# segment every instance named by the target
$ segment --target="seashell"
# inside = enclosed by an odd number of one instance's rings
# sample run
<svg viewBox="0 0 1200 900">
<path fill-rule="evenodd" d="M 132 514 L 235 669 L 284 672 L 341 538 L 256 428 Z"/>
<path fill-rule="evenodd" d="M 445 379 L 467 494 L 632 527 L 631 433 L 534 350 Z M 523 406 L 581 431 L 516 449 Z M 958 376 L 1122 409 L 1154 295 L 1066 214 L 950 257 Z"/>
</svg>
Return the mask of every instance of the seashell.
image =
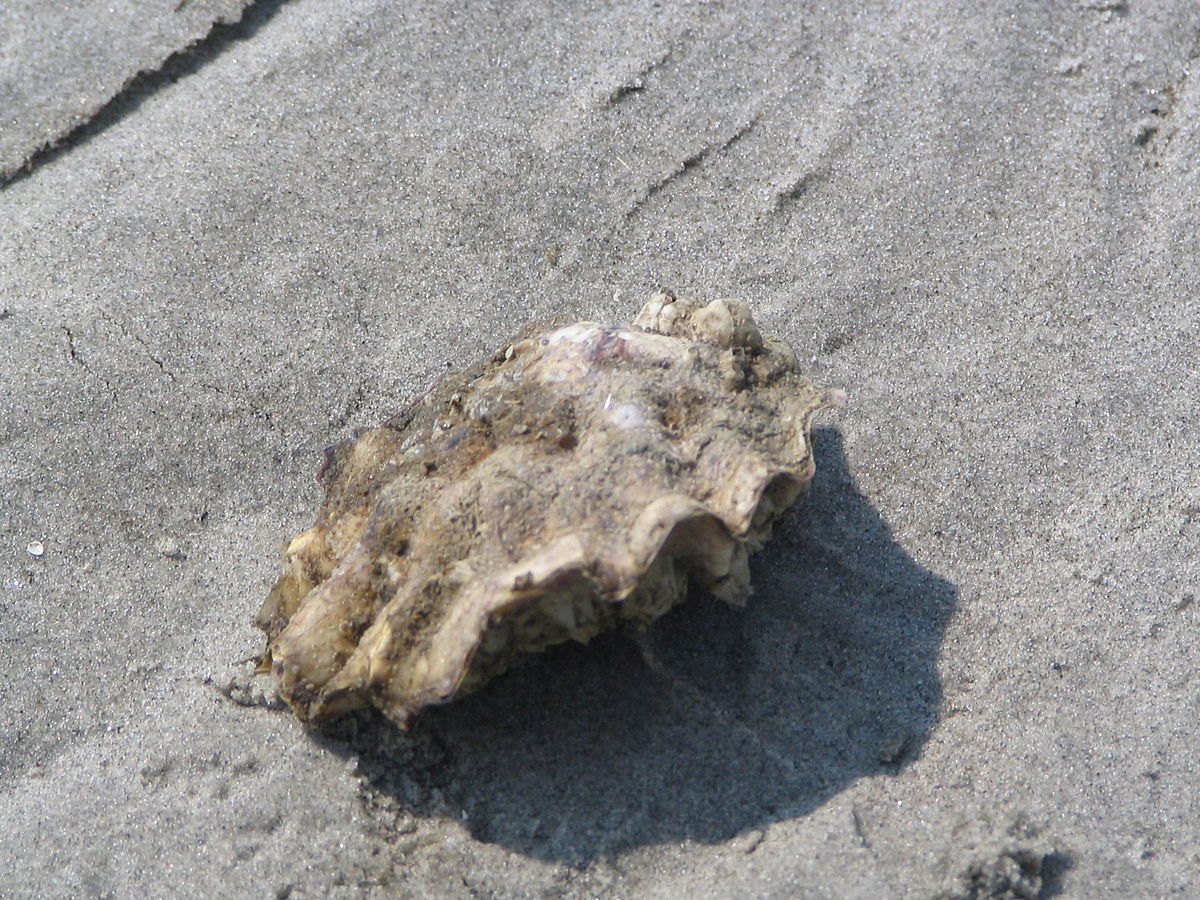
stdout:
<svg viewBox="0 0 1200 900">
<path fill-rule="evenodd" d="M 795 354 L 783 340 L 760 334 L 744 302 L 723 299 L 704 305 L 661 292 L 650 299 L 629 326 L 611 327 L 589 322 L 525 331 L 524 336 L 463 373 L 445 377 L 417 402 L 377 428 L 365 430 L 329 449 L 317 476 L 326 493 L 314 526 L 297 536 L 286 549 L 284 570 L 256 618 L 269 639 L 264 661 L 273 670 L 281 695 L 301 719 L 315 721 L 372 703 L 402 726 L 426 706 L 451 701 L 503 672 L 517 656 L 624 625 L 645 626 L 685 598 L 690 582 L 736 604 L 750 596 L 748 555 L 761 547 L 779 517 L 808 486 L 814 470 L 809 433 L 814 412 L 843 402 L 844 393 L 818 388 L 798 372 Z"/>
</svg>

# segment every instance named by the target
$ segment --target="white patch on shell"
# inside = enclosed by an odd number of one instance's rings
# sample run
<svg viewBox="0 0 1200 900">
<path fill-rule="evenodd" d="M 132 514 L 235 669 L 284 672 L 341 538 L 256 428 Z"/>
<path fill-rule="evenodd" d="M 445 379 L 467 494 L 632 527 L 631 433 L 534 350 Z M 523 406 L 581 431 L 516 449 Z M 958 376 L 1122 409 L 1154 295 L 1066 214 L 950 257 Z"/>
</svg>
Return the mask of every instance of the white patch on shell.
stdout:
<svg viewBox="0 0 1200 900">
<path fill-rule="evenodd" d="M 647 420 L 640 407 L 632 403 L 624 403 L 611 410 L 608 419 L 614 425 L 623 429 L 632 429 L 641 428 L 647 425 Z"/>
</svg>

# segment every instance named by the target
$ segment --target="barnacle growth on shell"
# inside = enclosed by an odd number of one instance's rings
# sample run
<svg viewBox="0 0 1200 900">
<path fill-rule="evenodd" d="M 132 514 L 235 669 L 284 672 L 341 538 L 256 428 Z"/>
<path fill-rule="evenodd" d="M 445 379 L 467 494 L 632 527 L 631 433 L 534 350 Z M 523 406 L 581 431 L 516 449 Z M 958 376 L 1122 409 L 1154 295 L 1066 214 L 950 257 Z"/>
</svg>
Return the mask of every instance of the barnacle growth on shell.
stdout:
<svg viewBox="0 0 1200 900">
<path fill-rule="evenodd" d="M 256 618 L 269 639 L 266 655 L 283 697 L 304 720 L 318 720 L 371 703 L 403 726 L 422 708 L 460 697 L 505 670 L 515 656 L 571 639 L 582 641 L 625 623 L 644 627 L 684 598 L 690 581 L 735 604 L 750 595 L 747 556 L 763 545 L 775 521 L 809 484 L 814 470 L 809 433 L 813 412 L 840 403 L 843 393 L 818 388 L 798 372 L 795 354 L 784 341 L 760 333 L 743 302 L 723 299 L 705 305 L 661 293 L 652 297 L 629 326 L 610 327 L 588 322 L 525 332 L 525 336 L 461 374 L 448 376 L 402 413 L 331 448 L 318 474 L 326 496 L 315 523 L 287 546 L 284 570 Z"/>
</svg>

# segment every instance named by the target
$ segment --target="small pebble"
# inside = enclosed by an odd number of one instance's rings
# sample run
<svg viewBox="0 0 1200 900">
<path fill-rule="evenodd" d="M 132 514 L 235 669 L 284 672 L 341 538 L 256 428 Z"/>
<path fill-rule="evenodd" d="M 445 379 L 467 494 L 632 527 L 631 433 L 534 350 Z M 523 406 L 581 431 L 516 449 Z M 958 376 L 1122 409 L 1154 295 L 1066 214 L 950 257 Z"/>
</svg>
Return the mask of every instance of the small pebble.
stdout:
<svg viewBox="0 0 1200 900">
<path fill-rule="evenodd" d="M 156 551 L 166 558 L 176 560 L 181 560 L 186 557 L 179 542 L 169 537 L 165 537 L 158 540 L 155 545 Z"/>
<path fill-rule="evenodd" d="M 28 542 L 26 549 L 29 555 L 36 558 L 43 556 L 45 549 L 43 543 L 36 540 Z"/>
<path fill-rule="evenodd" d="M 730 848 L 736 851 L 747 855 L 753 853 L 763 842 L 765 838 L 765 833 L 760 829 L 754 829 L 732 839 L 729 843 Z"/>
<path fill-rule="evenodd" d="M 1054 67 L 1054 74 L 1062 76 L 1074 76 L 1080 74 L 1084 67 L 1084 59 L 1077 57 L 1068 57 L 1060 60 Z"/>
</svg>

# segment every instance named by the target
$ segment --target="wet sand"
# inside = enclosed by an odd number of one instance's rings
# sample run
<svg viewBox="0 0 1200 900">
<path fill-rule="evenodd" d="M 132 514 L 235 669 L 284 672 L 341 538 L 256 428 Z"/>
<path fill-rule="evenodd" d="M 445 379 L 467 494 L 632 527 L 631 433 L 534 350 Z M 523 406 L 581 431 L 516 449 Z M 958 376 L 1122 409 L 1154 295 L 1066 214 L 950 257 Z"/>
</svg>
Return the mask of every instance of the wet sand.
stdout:
<svg viewBox="0 0 1200 900">
<path fill-rule="evenodd" d="M 378 3 L 274 0 L 121 90 L 146 59 L 80 20 L 95 40 L 39 74 L 31 56 L 4 131 L 5 160 L 33 160 L 0 190 L 0 846 L 2 896 L 1081 898 L 1186 896 L 1200 876 L 1200 788 L 1195 764 L 1200 553 L 1197 342 L 1200 319 L 1200 13 L 1191 2 L 815 4 Z M 248 671 L 262 644 L 250 621 L 277 573 L 280 545 L 312 520 L 321 448 L 396 411 L 440 374 L 494 350 L 525 321 L 557 317 L 626 322 L 657 287 L 747 300 L 761 324 L 797 346 L 813 379 L 846 390 L 851 403 L 819 420 L 815 486 L 752 564 L 756 595 L 741 611 L 698 595 L 648 632 L 655 667 L 621 634 L 553 651 L 403 733 L 365 714 L 316 733 L 301 726 Z M 51 121 L 49 100 L 83 82 L 94 120 Z M 54 26 L 33 6 L 10 16 L 28 38 Z M 86 75 L 100 53 L 114 86 Z M 193 32 L 182 28 L 159 44 L 184 49 Z"/>
</svg>

